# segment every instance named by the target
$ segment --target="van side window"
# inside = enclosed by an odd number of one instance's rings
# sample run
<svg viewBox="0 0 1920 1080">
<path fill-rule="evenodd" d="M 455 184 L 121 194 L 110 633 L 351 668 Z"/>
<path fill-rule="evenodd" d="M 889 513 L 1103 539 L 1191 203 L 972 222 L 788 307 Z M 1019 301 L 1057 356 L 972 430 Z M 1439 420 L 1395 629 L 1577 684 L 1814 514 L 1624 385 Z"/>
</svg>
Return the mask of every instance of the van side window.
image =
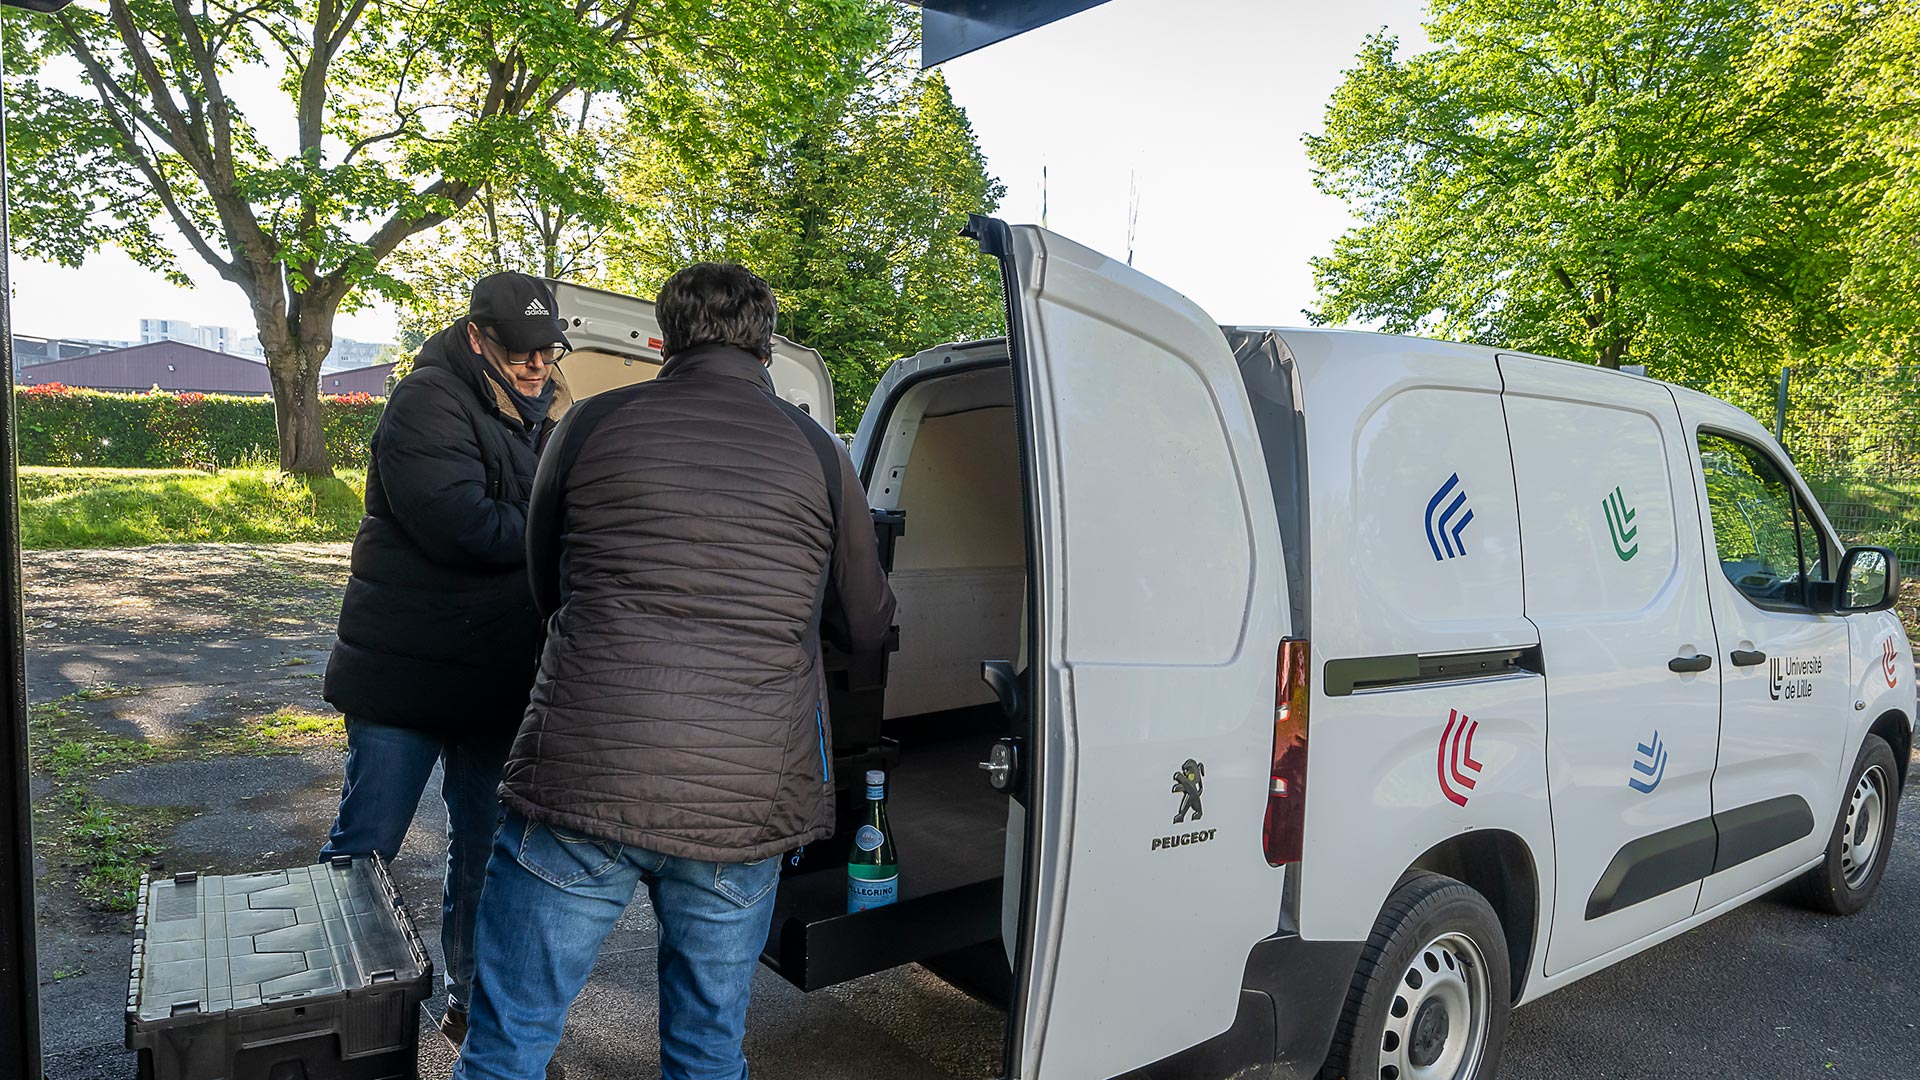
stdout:
<svg viewBox="0 0 1920 1080">
<path fill-rule="evenodd" d="M 1760 606 L 1775 608 L 1808 608 L 1807 583 L 1825 580 L 1825 541 L 1797 492 L 1775 461 L 1758 447 L 1730 437 L 1701 432 L 1698 440 L 1718 560 L 1732 584 Z"/>
</svg>

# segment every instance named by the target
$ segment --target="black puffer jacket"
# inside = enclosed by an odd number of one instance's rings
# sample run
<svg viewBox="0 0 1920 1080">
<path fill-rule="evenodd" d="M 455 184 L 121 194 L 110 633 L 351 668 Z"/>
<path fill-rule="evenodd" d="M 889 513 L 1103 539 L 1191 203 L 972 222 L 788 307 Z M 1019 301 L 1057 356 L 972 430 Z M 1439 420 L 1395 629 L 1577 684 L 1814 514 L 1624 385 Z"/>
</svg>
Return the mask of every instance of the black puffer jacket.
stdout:
<svg viewBox="0 0 1920 1080">
<path fill-rule="evenodd" d="M 465 319 L 426 342 L 411 373 L 397 385 L 374 433 L 366 490 L 366 514 L 354 540 L 349 580 L 324 687 L 325 699 L 350 716 L 398 726 L 461 734 L 512 734 L 521 720 L 536 669 L 542 633 L 525 572 L 525 512 L 538 459 L 524 423 L 468 345 Z M 543 444 L 568 402 L 562 385 L 533 444 Z"/>
<path fill-rule="evenodd" d="M 861 486 L 843 445 L 774 393 L 760 361 L 742 349 L 703 345 L 674 356 L 655 380 L 585 400 L 556 434 L 539 471 L 529 526 L 529 567 L 543 612 L 554 609 L 537 683 L 501 787 L 508 804 L 528 818 L 670 855 L 725 863 L 764 858 L 832 833 L 828 724 L 818 645 L 820 633 L 856 654 L 880 649 L 894 611 Z M 832 454 L 841 510 L 837 529 L 820 453 Z"/>
</svg>

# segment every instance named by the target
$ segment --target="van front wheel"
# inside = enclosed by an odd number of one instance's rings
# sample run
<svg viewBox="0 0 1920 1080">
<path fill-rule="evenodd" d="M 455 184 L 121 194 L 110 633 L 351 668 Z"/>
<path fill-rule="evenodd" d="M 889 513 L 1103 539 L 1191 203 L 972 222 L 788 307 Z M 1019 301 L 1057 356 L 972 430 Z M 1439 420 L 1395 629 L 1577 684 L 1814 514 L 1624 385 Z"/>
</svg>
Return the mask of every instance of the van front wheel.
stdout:
<svg viewBox="0 0 1920 1080">
<path fill-rule="evenodd" d="M 1510 971 L 1504 933 L 1492 908 L 1478 891 L 1454 879 L 1426 872 L 1409 877 L 1389 898 L 1362 952 L 1322 1080 L 1489 1080 L 1496 1074 L 1510 1010 Z"/>
<path fill-rule="evenodd" d="M 1854 915 L 1865 907 L 1876 891 L 1887 864 L 1899 803 L 1899 770 L 1889 745 L 1878 736 L 1868 733 L 1859 752 L 1822 862 L 1811 869 L 1798 883 L 1798 897 L 1803 904 L 1819 911 L 1837 915 Z"/>
</svg>

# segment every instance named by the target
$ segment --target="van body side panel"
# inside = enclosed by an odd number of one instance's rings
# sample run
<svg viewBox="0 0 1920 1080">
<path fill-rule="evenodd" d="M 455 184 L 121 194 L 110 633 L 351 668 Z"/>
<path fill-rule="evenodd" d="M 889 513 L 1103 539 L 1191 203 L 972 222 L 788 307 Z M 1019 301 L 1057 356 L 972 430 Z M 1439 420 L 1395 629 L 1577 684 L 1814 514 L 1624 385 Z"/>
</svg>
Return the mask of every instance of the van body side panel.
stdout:
<svg viewBox="0 0 1920 1080">
<path fill-rule="evenodd" d="M 1035 574 L 1039 634 L 1031 649 L 1040 713 L 1039 798 L 1028 871 L 1035 941 L 1030 941 L 1014 1075 L 1025 1080 L 1100 1079 L 1151 1063 L 1230 1029 L 1240 1009 L 1246 958 L 1277 926 L 1286 871 L 1266 864 L 1261 837 L 1269 783 L 1279 642 L 1289 633 L 1283 560 L 1261 448 L 1233 356 L 1218 326 L 1189 301 L 1114 260 L 1037 229 L 1018 227 L 1009 237 L 1016 362 L 1022 366 L 1039 556 Z"/>
<path fill-rule="evenodd" d="M 1540 873 L 1541 903 L 1551 902 L 1553 847 L 1546 792 L 1545 679 L 1501 659 L 1533 651 L 1539 635 L 1523 615 L 1520 530 L 1497 364 L 1489 350 L 1380 335 L 1285 330 L 1282 334 L 1297 363 L 1308 442 L 1313 678 L 1305 853 L 1299 880 L 1299 932 L 1305 940 L 1364 940 L 1402 873 L 1428 850 L 1473 829 L 1498 828 L 1522 837 Z M 1386 687 L 1334 694 L 1327 675 L 1330 662 L 1336 675 L 1378 670 Z M 1485 661 L 1495 677 L 1456 677 L 1442 668 Z"/>
<path fill-rule="evenodd" d="M 1722 671 L 1721 737 L 1712 791 L 1716 818 L 1787 796 L 1803 797 L 1812 809 L 1810 828 L 1805 815 L 1770 817 L 1775 826 L 1742 837 L 1743 844 L 1767 846 L 1765 852 L 1706 878 L 1698 904 L 1703 911 L 1819 857 L 1839 810 L 1844 772 L 1858 747 L 1845 745 L 1854 726 L 1854 683 L 1848 617 L 1762 604 L 1739 585 L 1758 592 L 1770 577 L 1749 556 L 1770 508 L 1744 468 L 1719 449 L 1702 452 L 1697 435 L 1702 431 L 1721 440 L 1713 446 L 1747 446 L 1804 496 L 1807 490 L 1764 428 L 1738 409 L 1702 395 L 1676 390 L 1676 398 L 1693 447 L 1696 492 L 1709 559 L 1708 587 L 1720 650 L 1716 663 Z M 1817 512 L 1801 540 L 1811 559 L 1817 547 L 1824 548 L 1825 576 L 1833 573 L 1840 553 L 1831 529 Z M 1759 655 L 1760 662 L 1742 665 L 1734 661 Z"/>
<path fill-rule="evenodd" d="M 1526 357 L 1502 355 L 1508 425 L 1513 447 L 1525 557 L 1526 611 L 1540 632 L 1547 684 L 1548 764 L 1554 827 L 1556 895 L 1543 972 L 1554 974 L 1691 916 L 1715 851 L 1711 786 L 1719 735 L 1720 664 L 1682 673 L 1669 669 L 1672 659 L 1717 655 L 1687 437 L 1670 392 L 1658 382 Z"/>
<path fill-rule="evenodd" d="M 1843 787 L 1850 774 L 1861 740 L 1880 717 L 1892 711 L 1905 719 L 1910 733 L 1916 710 L 1915 671 L 1910 642 L 1897 616 L 1891 611 L 1851 615 L 1848 619 L 1853 665 L 1854 698 L 1865 705 L 1853 713 L 1835 781 Z M 1901 567 L 1902 575 L 1920 572 L 1920 565 L 1912 568 Z"/>
</svg>

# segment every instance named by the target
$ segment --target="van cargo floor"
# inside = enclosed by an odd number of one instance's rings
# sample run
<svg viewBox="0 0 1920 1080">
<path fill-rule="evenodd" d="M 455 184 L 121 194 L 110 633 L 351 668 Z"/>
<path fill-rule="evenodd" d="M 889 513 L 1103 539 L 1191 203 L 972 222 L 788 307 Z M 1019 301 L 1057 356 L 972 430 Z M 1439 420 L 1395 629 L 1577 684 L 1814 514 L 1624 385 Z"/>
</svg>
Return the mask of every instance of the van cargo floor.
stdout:
<svg viewBox="0 0 1920 1080">
<path fill-rule="evenodd" d="M 972 735 L 943 742 L 909 747 L 889 777 L 888 812 L 900 863 L 899 900 L 892 905 L 855 914 L 845 911 L 846 879 L 843 866 L 784 876 L 780 883 L 770 937 L 761 960 L 797 986 L 809 990 L 993 940 L 999 936 L 1002 875 L 1008 798 L 990 787 L 977 763 L 986 759 L 992 736 Z"/>
</svg>

